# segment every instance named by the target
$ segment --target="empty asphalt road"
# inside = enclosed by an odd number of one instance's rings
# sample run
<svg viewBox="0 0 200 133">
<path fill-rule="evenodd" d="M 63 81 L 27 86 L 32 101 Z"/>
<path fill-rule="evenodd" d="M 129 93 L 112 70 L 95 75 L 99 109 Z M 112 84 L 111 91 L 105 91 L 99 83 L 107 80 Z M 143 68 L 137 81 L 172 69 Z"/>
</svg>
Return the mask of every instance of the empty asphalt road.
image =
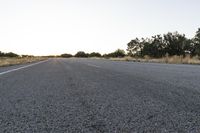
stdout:
<svg viewBox="0 0 200 133">
<path fill-rule="evenodd" d="M 20 66 L 4 67 L 0 68 L 0 132 L 14 133 L 18 132 L 22 133 L 29 132 L 60 133 L 64 132 L 75 133 L 129 133 L 133 132 L 144 133 L 154 132 L 163 133 L 173 132 L 188 133 L 200 133 L 200 66 L 194 65 L 176 65 L 149 63 L 117 62 L 105 60 L 85 59 L 51 59 L 28 67 Z M 25 67 L 21 69 L 17 68 Z"/>
</svg>

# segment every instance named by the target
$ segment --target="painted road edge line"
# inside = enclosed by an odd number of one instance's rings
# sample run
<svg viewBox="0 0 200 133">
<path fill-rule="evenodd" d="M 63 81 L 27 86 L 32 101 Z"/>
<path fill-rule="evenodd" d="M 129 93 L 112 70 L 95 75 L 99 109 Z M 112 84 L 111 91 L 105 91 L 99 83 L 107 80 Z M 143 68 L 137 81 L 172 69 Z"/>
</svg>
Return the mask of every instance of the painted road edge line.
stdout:
<svg viewBox="0 0 200 133">
<path fill-rule="evenodd" d="M 46 60 L 38 62 L 28 65 L 17 68 L 9 70 L 2 72 L 0 72 L 0 76 L 8 73 L 20 70 L 26 68 L 37 65 L 41 63 L 47 62 L 49 60 Z"/>
</svg>

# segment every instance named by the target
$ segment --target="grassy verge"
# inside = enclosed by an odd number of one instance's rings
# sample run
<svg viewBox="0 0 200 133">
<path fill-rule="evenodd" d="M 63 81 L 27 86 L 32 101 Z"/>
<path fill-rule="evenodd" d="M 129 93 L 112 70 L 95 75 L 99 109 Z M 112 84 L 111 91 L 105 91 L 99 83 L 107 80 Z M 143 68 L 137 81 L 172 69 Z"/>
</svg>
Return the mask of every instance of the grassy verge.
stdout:
<svg viewBox="0 0 200 133">
<path fill-rule="evenodd" d="M 160 58 L 151 58 L 147 56 L 143 57 L 145 58 L 135 58 L 131 57 L 117 58 L 109 58 L 110 60 L 117 61 L 126 61 L 141 62 L 145 62 L 160 63 L 176 64 L 199 64 L 200 66 L 200 57 L 196 56 L 195 57 L 185 56 L 187 57 L 179 56 L 166 57 Z"/>
<path fill-rule="evenodd" d="M 11 58 L 3 57 L 4 58 L 0 58 L 0 67 L 4 66 L 8 66 L 20 64 L 31 63 L 32 62 L 41 61 L 46 59 L 48 58 L 40 57 L 27 57 L 23 58 L 19 57 L 15 58 Z"/>
</svg>

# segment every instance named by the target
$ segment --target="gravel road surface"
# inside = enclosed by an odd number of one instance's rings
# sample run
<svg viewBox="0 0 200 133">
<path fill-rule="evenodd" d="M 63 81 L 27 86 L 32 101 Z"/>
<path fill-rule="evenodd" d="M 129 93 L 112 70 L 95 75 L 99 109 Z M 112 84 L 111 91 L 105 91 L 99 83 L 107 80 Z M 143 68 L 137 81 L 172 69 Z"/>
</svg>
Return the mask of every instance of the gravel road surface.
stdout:
<svg viewBox="0 0 200 133">
<path fill-rule="evenodd" d="M 0 67 L 0 132 L 17 133 L 15 132 L 24 133 L 30 132 L 59 133 L 65 132 L 70 133 L 150 133 L 166 133 L 170 132 L 185 133 L 200 133 L 200 66 L 196 65 L 176 65 L 149 63 L 123 62 L 118 62 L 105 60 L 89 59 L 49 59 L 49 60 L 21 69 L 2 74 L 3 72 L 23 67 L 23 65 L 8 67 Z"/>
</svg>

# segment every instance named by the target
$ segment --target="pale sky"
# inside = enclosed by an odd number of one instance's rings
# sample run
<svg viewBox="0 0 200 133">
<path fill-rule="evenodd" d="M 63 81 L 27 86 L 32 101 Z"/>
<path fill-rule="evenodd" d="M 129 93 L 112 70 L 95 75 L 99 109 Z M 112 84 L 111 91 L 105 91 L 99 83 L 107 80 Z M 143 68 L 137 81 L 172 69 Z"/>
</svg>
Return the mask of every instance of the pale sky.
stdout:
<svg viewBox="0 0 200 133">
<path fill-rule="evenodd" d="M 20 54 L 47 55 L 52 54 L 72 53 L 73 54 L 79 51 L 92 52 L 94 51 L 102 53 L 112 52 L 119 48 L 126 49 L 128 42 L 136 37 L 150 37 L 153 35 L 166 33 L 169 31 L 178 31 L 181 33 L 185 33 L 187 37 L 193 37 L 198 28 L 200 28 L 200 19 L 199 15 L 200 11 L 200 0 L 0 0 L 0 51 L 8 52 L 11 51 Z"/>
</svg>

